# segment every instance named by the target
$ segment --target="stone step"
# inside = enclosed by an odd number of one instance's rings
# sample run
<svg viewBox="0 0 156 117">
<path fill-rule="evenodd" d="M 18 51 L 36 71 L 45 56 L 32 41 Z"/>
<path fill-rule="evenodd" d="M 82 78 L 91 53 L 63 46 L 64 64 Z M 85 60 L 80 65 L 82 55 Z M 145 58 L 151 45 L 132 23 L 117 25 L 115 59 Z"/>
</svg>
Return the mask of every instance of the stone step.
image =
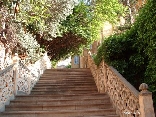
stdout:
<svg viewBox="0 0 156 117">
<path fill-rule="evenodd" d="M 87 85 L 83 84 L 79 85 L 80 84 L 74 85 L 69 85 L 69 87 L 66 83 L 66 85 L 59 84 L 55 85 L 57 84 L 48 84 L 46 87 L 46 84 L 39 84 L 34 87 L 36 88 L 49 88 L 58 89 L 62 89 L 62 88 L 66 89 L 71 88 L 72 89 L 77 88 L 84 89 L 82 88 L 87 89 L 91 88 L 92 89 L 97 87 L 94 85 Z M 65 87 L 66 88 L 64 88 L 64 87 Z"/>
<path fill-rule="evenodd" d="M 35 87 L 44 87 L 42 88 L 47 87 L 60 87 L 58 88 L 65 87 L 72 87 L 70 88 L 75 87 L 82 87 L 80 88 L 87 87 L 96 87 L 95 84 L 88 84 L 90 85 L 86 84 L 74 84 L 70 85 L 66 84 L 49 84 L 44 83 L 40 84 L 36 84 Z"/>
<path fill-rule="evenodd" d="M 28 100 L 22 99 L 24 100 L 15 100 L 11 101 L 10 105 L 24 105 L 33 104 L 37 105 L 44 104 L 51 104 L 55 105 L 68 104 L 95 104 L 106 103 L 110 103 L 110 100 L 109 99 L 105 100 L 93 99 L 86 99 L 80 100 L 68 99 L 64 99 L 56 100 L 58 99 L 53 100 L 55 99 L 51 99 L 45 100 L 47 99 L 42 99 L 38 100 L 40 99 L 36 100 Z"/>
<path fill-rule="evenodd" d="M 39 91 L 37 90 L 44 91 L 81 91 L 79 90 L 88 91 L 93 91 L 91 90 L 97 91 L 97 88 L 95 87 L 58 87 L 60 88 L 56 87 L 51 88 L 53 87 L 36 87 L 31 90 L 33 91 L 37 91 L 35 90 Z"/>
<path fill-rule="evenodd" d="M 46 75 L 44 76 L 53 74 L 53 76 L 58 75 L 65 75 L 69 76 L 67 75 L 74 76 L 92 76 L 92 74 L 88 72 L 89 73 L 83 72 L 48 72 L 50 73 L 46 73 L 42 74 L 42 76 Z"/>
<path fill-rule="evenodd" d="M 48 75 L 55 74 L 52 76 L 57 75 L 64 75 L 62 74 L 66 75 L 77 76 L 82 76 L 80 75 L 84 76 L 82 75 L 88 76 L 86 75 L 91 76 L 93 75 L 89 72 L 43 72 L 45 73 L 41 75 Z"/>
<path fill-rule="evenodd" d="M 57 87 L 55 86 L 62 87 L 67 87 L 65 86 L 70 87 L 68 86 L 73 87 L 84 87 L 82 86 L 91 87 L 96 87 L 95 84 L 82 84 L 84 83 L 74 84 L 74 83 L 69 85 L 67 84 L 56 84 L 48 83 L 50 84 L 42 83 L 38 83 L 40 84 L 36 84 L 35 87 Z"/>
<path fill-rule="evenodd" d="M 91 75 L 91 72 L 89 71 L 69 71 L 71 70 L 58 71 L 53 70 L 49 71 L 45 70 L 44 72 L 45 76 L 47 74 L 57 74 L 55 73 L 64 74 L 74 74 L 72 75 L 79 74 L 86 74 Z"/>
<path fill-rule="evenodd" d="M 38 82 L 37 84 L 36 82 L 36 86 L 38 84 L 47 84 L 45 85 L 52 84 L 57 85 L 58 84 L 62 84 L 62 85 L 66 84 L 70 85 L 74 84 L 75 86 L 75 84 L 79 85 L 83 84 L 88 85 L 95 85 L 95 83 L 93 82 L 55 82 L 57 83 L 49 82 L 44 83 L 46 82 Z"/>
<path fill-rule="evenodd" d="M 2 117 L 39 117 L 35 114 L 31 116 L 30 115 L 30 113 L 28 116 L 26 115 L 22 115 L 22 116 L 15 114 L 17 115 L 13 115 L 12 113 L 12 115 L 8 113 L 9 114 L 5 114 L 1 115 L 0 113 L 0 116 Z M 121 117 L 117 115 L 94 115 L 86 116 L 88 115 L 84 116 L 85 115 L 81 116 L 66 116 L 69 117 Z M 63 116 L 56 116 L 59 117 L 65 117 Z M 48 117 L 54 117 L 52 115 Z M 45 115 L 41 116 L 42 117 Z"/>
<path fill-rule="evenodd" d="M 76 68 L 77 69 L 71 68 L 73 69 L 47 69 L 43 72 L 45 73 L 48 72 L 52 72 L 56 71 L 60 72 L 64 71 L 65 72 L 74 72 L 72 71 L 79 72 L 90 72 L 90 69 L 88 68 L 83 68 L 85 69 L 81 68 L 80 69 Z"/>
<path fill-rule="evenodd" d="M 58 77 L 50 78 L 52 77 L 46 78 L 48 77 L 44 78 L 42 77 L 38 80 L 41 81 L 55 81 L 53 82 L 58 81 L 56 82 L 61 81 L 79 81 L 83 82 L 90 81 L 94 81 L 94 79 L 90 77 L 88 78 L 83 77 L 81 78 L 77 78 L 63 77 Z"/>
<path fill-rule="evenodd" d="M 68 84 L 66 83 L 49 83 L 47 86 L 49 85 L 58 86 L 56 85 L 61 86 L 59 85 L 63 86 L 64 84 Z M 95 83 L 93 83 L 89 85 L 89 88 L 91 86 L 95 86 Z M 44 85 L 42 84 L 46 85 L 46 83 L 39 83 L 40 85 Z M 85 85 L 80 87 L 88 87 L 88 85 L 87 86 Z M 74 87 L 71 85 L 66 85 L 69 86 Z M 84 83 L 80 83 L 78 84 L 82 84 Z M 37 82 L 36 84 L 38 84 Z M 36 88 L 36 85 L 35 86 Z"/>
<path fill-rule="evenodd" d="M 38 83 L 34 86 L 45 86 L 43 87 L 50 86 L 74 86 L 72 87 L 76 86 L 74 87 L 82 86 L 86 86 L 90 87 L 88 86 L 92 87 L 90 86 L 95 87 L 95 83 Z"/>
<path fill-rule="evenodd" d="M 69 102 L 75 102 L 73 103 L 77 102 L 81 102 L 86 101 L 87 103 L 91 101 L 97 101 L 98 103 L 100 99 L 101 100 L 103 101 L 100 101 L 101 104 L 101 102 L 105 103 L 109 103 L 110 101 L 109 97 L 102 98 L 98 98 L 92 97 L 88 98 L 84 97 L 80 99 L 74 98 L 62 98 L 58 99 L 55 97 L 56 98 L 51 98 L 49 95 L 46 99 L 41 96 L 42 97 L 38 97 L 38 100 L 41 102 L 50 102 L 50 101 L 55 103 L 56 102 L 64 102 L 62 101 Z M 34 97 L 32 98 L 24 96 L 24 99 L 22 99 L 18 98 L 12 101 L 11 102 L 11 103 L 18 102 L 18 101 L 23 103 L 25 101 L 29 102 L 30 101 L 34 101 L 36 105 L 36 103 L 37 99 L 36 101 L 37 97 L 36 98 Z M 94 102 L 90 102 L 92 103 Z"/>
<path fill-rule="evenodd" d="M 100 115 L 102 116 L 98 115 L 100 116 L 97 115 L 93 116 L 95 115 L 91 116 L 75 116 L 78 117 L 120 117 L 117 115 Z"/>
<path fill-rule="evenodd" d="M 61 71 L 54 71 L 56 70 L 48 71 L 47 70 L 43 72 L 45 73 L 43 74 L 51 74 L 55 73 L 64 74 L 64 73 L 69 74 L 74 74 L 72 75 L 77 74 L 89 74 L 90 76 L 91 72 L 89 71 L 71 71 L 69 70 L 65 71 L 67 70 Z"/>
<path fill-rule="evenodd" d="M 15 114 L 17 115 L 13 115 L 12 113 L 12 115 L 8 113 L 6 115 L 6 113 L 2 115 L 0 114 L 1 117 L 37 117 L 39 116 L 36 114 L 35 114 L 31 116 L 30 115 L 30 113 L 28 116 L 26 115 L 22 115 L 22 116 Z M 83 116 L 85 115 L 81 116 L 66 116 L 69 117 L 121 117 L 117 115 L 93 115 L 87 116 L 89 115 Z M 63 116 L 56 116 L 59 117 L 65 117 Z M 49 117 L 53 117 L 51 114 Z M 42 117 L 45 115 L 41 116 Z"/>
<path fill-rule="evenodd" d="M 50 117 L 67 117 L 82 116 L 82 117 L 86 116 L 101 115 L 99 116 L 104 115 L 102 116 L 107 115 L 114 115 L 116 114 L 115 109 L 111 108 L 109 109 L 87 109 L 83 110 L 85 109 L 79 110 L 58 110 L 42 111 L 11 111 L 3 112 L 3 116 L 2 114 L 1 117 L 9 117 L 7 116 L 11 115 L 11 117 L 45 117 L 43 116 Z"/>
<path fill-rule="evenodd" d="M 92 115 L 94 116 L 90 115 L 92 116 L 73 116 L 76 117 L 119 117 L 121 116 L 115 115 Z"/>
<path fill-rule="evenodd" d="M 52 70 L 45 70 L 44 72 L 45 74 L 50 73 L 86 73 L 91 74 L 90 70 L 89 69 L 85 70 L 81 70 L 80 68 L 80 70 L 66 69 L 56 69 L 58 70 L 54 69 L 50 69 Z"/>
<path fill-rule="evenodd" d="M 92 74 L 91 73 L 90 71 L 81 71 L 83 70 L 76 71 L 72 70 L 74 71 L 70 70 L 65 70 L 59 71 L 53 70 L 49 71 L 47 70 L 43 72 L 46 74 L 50 73 L 48 74 L 53 73 L 75 73 L 86 74 L 84 73 L 88 74 Z"/>
<path fill-rule="evenodd" d="M 61 74 L 63 75 L 59 74 L 53 74 L 53 76 L 49 74 L 50 75 L 46 74 L 47 75 L 44 74 L 40 77 L 46 79 L 47 78 L 48 79 L 52 78 L 51 79 L 53 78 L 54 79 L 58 78 L 56 79 L 61 78 L 67 78 L 80 79 L 85 79 L 83 78 L 89 79 L 93 79 L 92 75 L 71 75 Z"/>
<path fill-rule="evenodd" d="M 52 83 L 61 82 L 59 83 L 64 82 L 83 82 L 81 83 L 85 82 L 89 82 L 93 83 L 94 81 L 94 83 L 96 82 L 92 79 L 61 79 L 63 78 L 57 79 L 58 78 L 54 79 L 41 79 L 43 78 L 39 79 L 38 83 L 39 82 L 54 82 Z"/>
<path fill-rule="evenodd" d="M 116 111 L 113 107 L 109 97 L 107 93 L 99 94 L 96 85 L 89 69 L 48 69 L 50 70 L 45 70 L 44 74 L 41 77 L 38 82 L 32 90 L 30 95 L 23 95 L 17 96 L 14 100 L 10 102 L 10 105 L 6 106 L 6 111 L 2 113 L 0 113 L 0 117 L 54 117 L 120 117 L 116 115 Z"/>
<path fill-rule="evenodd" d="M 57 94 L 66 94 L 64 93 L 73 94 L 85 94 L 83 95 L 91 93 L 95 93 L 98 91 L 58 91 L 60 92 L 54 91 L 49 92 L 51 91 L 32 91 L 31 94 L 35 95 L 38 94 L 36 95 L 43 94 L 41 95 L 48 94 L 52 94 L 50 95 Z"/>
<path fill-rule="evenodd" d="M 96 88 L 95 84 L 94 87 L 92 84 L 91 86 L 89 85 L 85 86 L 87 85 L 74 86 L 70 85 L 45 85 L 47 86 L 43 85 L 34 85 L 36 86 L 32 89 L 37 88 L 54 88 L 55 90 L 55 88 L 59 89 L 66 88 L 72 88 L 70 89 L 75 88 L 82 88 L 86 89 L 84 88 L 88 89 L 92 88 Z"/>
<path fill-rule="evenodd" d="M 43 78 L 42 77 L 38 80 L 41 81 L 55 81 L 53 82 L 58 81 L 83 81 L 81 82 L 88 81 L 94 81 L 94 79 L 89 77 L 90 78 L 84 78 L 86 77 L 82 78 L 77 78 L 63 77 L 59 77 L 55 78 L 57 77 L 53 78 L 49 78 L 51 77 L 47 78 L 48 77 Z"/>
<path fill-rule="evenodd" d="M 35 95 L 35 96 L 31 94 L 32 95 L 26 95 L 16 96 L 15 101 L 16 99 L 19 100 L 24 100 L 22 99 L 27 100 L 25 99 L 32 100 L 38 100 L 42 99 L 41 100 L 43 99 L 50 100 L 48 99 L 52 100 L 50 99 L 56 100 L 67 99 L 65 100 L 70 99 L 70 100 L 73 99 L 78 100 L 82 99 L 80 100 L 87 99 L 94 99 L 105 100 L 109 100 L 109 98 L 107 94 L 102 94 L 97 93 L 93 94 L 88 94 L 84 95 L 78 94 L 74 95 L 76 94 L 67 94 L 59 95 L 61 94 L 57 95 Z"/>
<path fill-rule="evenodd" d="M 75 92 L 80 91 L 96 91 L 97 93 L 97 88 L 96 87 L 88 88 L 82 88 L 76 87 L 70 88 L 72 87 L 68 88 L 58 88 L 60 89 L 56 88 L 49 88 L 46 87 L 42 88 L 33 88 L 32 91 L 77 91 Z"/>
<path fill-rule="evenodd" d="M 91 86 L 96 84 L 93 82 L 70 82 L 72 81 L 68 82 L 56 82 L 55 83 L 53 82 L 48 81 L 50 82 L 43 82 L 45 81 L 36 83 L 36 85 L 44 84 L 49 85 L 49 84 L 58 85 L 62 84 L 63 85 L 67 85 L 65 84 L 73 86 L 71 85 L 80 85 L 84 84 L 87 85 L 91 85 Z"/>
<path fill-rule="evenodd" d="M 36 104 L 38 105 L 31 104 L 27 105 L 29 104 L 21 105 L 10 105 L 6 106 L 6 111 L 37 111 L 48 110 L 46 111 L 53 110 L 76 110 L 89 109 L 87 108 L 92 109 L 101 109 L 112 108 L 112 105 L 109 103 L 101 103 L 97 104 L 86 104 L 88 105 L 84 104 L 63 104 L 59 105 L 61 104 L 56 105 L 50 104 L 52 105 L 48 104 Z"/>
<path fill-rule="evenodd" d="M 57 80 L 59 81 L 55 80 L 41 80 L 36 84 L 43 83 L 54 83 L 52 84 L 60 83 L 58 84 L 62 83 L 60 84 L 64 83 L 62 84 L 73 83 L 82 83 L 95 84 L 95 82 L 91 80 L 85 81 L 80 81 L 74 80 L 76 81 L 72 80 Z"/>
<path fill-rule="evenodd" d="M 51 90 L 88 90 L 86 89 L 91 90 L 96 90 L 97 92 L 97 87 L 96 86 L 92 87 L 94 86 L 83 86 L 85 85 L 79 86 L 62 86 L 64 85 L 60 86 L 51 86 L 51 85 L 46 87 L 43 85 L 37 85 L 39 86 L 35 86 L 32 90 L 40 90 L 38 89 L 44 90 L 48 90 L 46 89 Z"/>
<path fill-rule="evenodd" d="M 88 77 L 90 78 L 75 78 L 65 77 L 61 78 L 63 77 L 55 78 L 42 78 L 41 76 L 40 81 L 55 81 L 53 82 L 58 81 L 83 81 L 81 82 L 86 81 L 94 81 L 93 78 Z"/>
</svg>

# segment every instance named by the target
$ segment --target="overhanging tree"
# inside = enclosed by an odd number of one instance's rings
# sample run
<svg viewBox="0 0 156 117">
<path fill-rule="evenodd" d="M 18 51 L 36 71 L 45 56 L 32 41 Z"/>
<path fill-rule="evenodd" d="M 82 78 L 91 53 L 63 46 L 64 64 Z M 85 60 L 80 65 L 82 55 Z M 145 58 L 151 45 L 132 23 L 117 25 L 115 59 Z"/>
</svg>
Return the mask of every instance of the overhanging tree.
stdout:
<svg viewBox="0 0 156 117">
<path fill-rule="evenodd" d="M 102 26 L 104 21 L 110 21 L 111 23 L 115 23 L 124 10 L 123 6 L 117 1 L 119 0 L 93 0 L 86 2 L 82 1 L 84 0 L 79 0 L 78 4 L 77 4 L 77 0 L 44 0 L 40 1 L 36 0 L 14 0 L 16 1 L 8 0 L 3 0 L 4 3 L 9 9 L 11 15 L 13 10 L 13 14 L 15 17 L 14 22 L 18 24 L 18 23 L 22 24 L 25 33 L 29 32 L 33 34 L 36 38 L 38 41 L 41 38 L 45 40 L 52 40 L 47 42 L 46 44 L 41 42 L 41 47 L 43 47 L 49 51 L 49 55 L 53 56 L 52 55 L 52 54 L 59 55 L 59 57 L 56 57 L 57 59 L 64 56 L 62 53 L 71 54 L 78 52 L 82 49 L 84 45 L 88 45 L 95 40 L 98 39 L 98 35 Z M 59 49 L 63 47 L 58 43 L 58 48 L 55 52 L 59 53 L 61 54 L 54 54 L 52 50 L 54 46 L 52 42 L 51 41 L 53 41 L 57 42 L 57 38 L 59 43 L 60 42 L 59 37 L 63 38 L 67 40 L 72 34 L 72 39 L 69 41 L 76 46 L 71 46 L 69 50 L 69 48 L 68 44 L 64 44 L 68 46 L 62 46 L 68 49 Z M 77 43 L 77 39 L 82 39 L 81 43 Z M 73 9 L 71 8 L 74 8 L 74 10 L 73 14 L 71 14 Z M 68 40 L 63 43 L 68 43 Z M 75 5 L 78 5 L 75 8 L 74 7 Z M 56 40 L 55 38 L 56 35 Z"/>
<path fill-rule="evenodd" d="M 26 50 L 27 52 L 28 53 L 33 53 L 31 52 L 33 48 L 37 48 L 36 47 L 33 42 L 35 42 L 35 35 L 38 34 L 43 34 L 44 31 L 44 36 L 48 37 L 49 33 L 52 37 L 56 37 L 57 35 L 58 30 L 59 22 L 65 19 L 68 15 L 72 13 L 72 10 L 77 3 L 79 1 L 75 0 L 40 0 L 42 1 L 34 0 L 2 0 L 0 3 L 1 7 L 5 6 L 7 12 L 5 15 L 7 14 L 9 18 L 7 18 L 4 22 L 3 20 L 4 23 L 9 22 L 13 23 L 13 27 L 17 29 L 14 30 L 14 33 L 15 37 L 18 37 L 16 44 L 12 43 L 10 44 L 12 44 L 14 48 L 14 52 L 19 52 L 19 43 L 20 44 L 22 45 L 20 47 L 23 47 L 23 49 L 20 49 L 21 50 Z M 12 41 L 15 39 L 13 38 L 6 38 L 6 41 Z M 34 58 L 36 56 L 34 52 L 34 57 L 32 57 L 32 54 L 31 54 L 27 54 L 31 56 L 28 57 Z M 12 25 L 8 25 L 9 29 L 11 26 Z M 7 33 L 7 37 L 9 34 L 11 33 Z M 22 52 L 19 53 L 23 53 L 26 51 Z M 31 32 L 32 34 L 32 35 L 30 34 Z M 29 43 L 28 41 L 29 39 Z M 30 46 L 31 44 L 31 48 Z"/>
<path fill-rule="evenodd" d="M 73 10 L 73 13 L 66 18 L 66 20 L 62 21 L 62 22 L 59 28 L 60 34 L 58 35 L 63 35 L 61 39 L 71 40 L 68 42 L 69 41 L 65 41 L 63 45 L 67 45 L 63 47 L 68 49 L 62 49 L 60 48 L 62 48 L 58 43 L 57 45 L 57 50 L 55 49 L 56 52 L 60 53 L 56 58 L 58 59 L 61 57 L 63 57 L 61 53 L 73 54 L 81 51 L 83 47 L 89 45 L 94 41 L 98 39 L 99 39 L 100 34 L 100 30 L 103 25 L 104 21 L 108 21 L 115 24 L 117 21 L 120 15 L 122 15 L 125 9 L 118 1 L 119 0 L 107 0 L 97 1 L 87 2 L 87 3 L 82 0 Z M 50 43 L 53 41 L 57 42 L 55 39 L 43 45 L 46 47 L 48 47 L 49 55 L 54 56 L 52 55 L 56 53 L 52 53 L 52 52 L 55 47 L 54 43 Z M 67 38 L 68 36 L 63 37 L 65 35 L 69 35 L 69 37 L 71 33 L 73 35 L 72 38 L 73 39 Z M 78 40 L 76 39 L 79 39 L 84 40 L 80 43 L 77 43 Z M 68 44 L 70 41 L 71 44 L 72 42 L 73 46 L 70 46 Z M 59 42 L 60 41 L 58 38 L 58 41 Z M 69 51 L 67 52 L 66 50 L 67 50 Z"/>
</svg>

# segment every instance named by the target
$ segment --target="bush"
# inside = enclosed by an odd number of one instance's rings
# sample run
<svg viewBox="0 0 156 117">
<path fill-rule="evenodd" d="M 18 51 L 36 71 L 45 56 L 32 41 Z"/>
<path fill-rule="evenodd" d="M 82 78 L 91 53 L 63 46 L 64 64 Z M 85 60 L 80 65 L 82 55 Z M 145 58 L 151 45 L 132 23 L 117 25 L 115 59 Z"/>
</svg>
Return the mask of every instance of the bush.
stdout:
<svg viewBox="0 0 156 117">
<path fill-rule="evenodd" d="M 65 67 L 67 68 L 71 68 L 71 64 L 69 64 Z"/>
</svg>

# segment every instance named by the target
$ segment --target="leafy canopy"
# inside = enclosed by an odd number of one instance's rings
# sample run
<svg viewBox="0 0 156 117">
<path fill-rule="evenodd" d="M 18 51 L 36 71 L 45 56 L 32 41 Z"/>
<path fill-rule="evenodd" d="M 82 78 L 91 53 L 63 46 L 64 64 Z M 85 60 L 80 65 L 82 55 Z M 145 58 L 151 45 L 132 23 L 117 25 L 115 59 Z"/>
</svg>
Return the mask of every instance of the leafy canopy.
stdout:
<svg viewBox="0 0 156 117">
<path fill-rule="evenodd" d="M 70 54 L 74 54 L 80 52 L 84 46 L 88 46 L 95 40 L 99 39 L 100 31 L 105 21 L 108 21 L 112 23 L 116 23 L 118 18 L 123 12 L 126 9 L 116 0 L 87 0 L 87 2 L 83 0 L 39 0 L 41 1 L 35 0 L 18 0 L 14 1 L 10 0 L 3 0 L 3 2 L 9 9 L 10 14 L 14 16 L 14 23 L 21 24 L 23 29 L 21 30 L 28 34 L 32 33 L 33 38 L 30 39 L 35 39 L 39 42 L 41 47 L 48 51 L 48 54 L 54 59 L 59 59 L 64 56 Z M 26 40 L 21 42 L 22 46 L 29 45 Z M 24 33 L 18 34 L 17 32 L 17 37 L 23 37 Z M 44 40 L 40 43 L 41 38 Z M 63 41 L 64 40 L 71 40 L 69 41 Z M 62 41 L 64 42 L 62 47 Z M 33 40 L 29 42 L 34 42 Z M 26 42 L 24 45 L 23 42 Z M 70 39 L 68 38 L 73 37 Z M 56 46 L 53 45 L 58 45 Z M 29 51 L 31 50 L 26 50 Z"/>
<path fill-rule="evenodd" d="M 124 11 L 124 7 L 116 0 L 108 1 L 110 0 L 103 0 L 100 2 L 98 1 L 86 3 L 84 1 L 80 1 L 80 3 L 73 9 L 73 13 L 66 18 L 66 20 L 62 21 L 59 28 L 60 34 L 58 35 L 62 36 L 61 41 L 59 37 L 58 37 L 52 40 L 48 43 L 44 43 L 44 47 L 48 47 L 48 51 L 50 56 L 54 56 L 55 55 L 56 58 L 59 59 L 64 56 L 64 53 L 72 55 L 82 51 L 83 49 L 83 47 L 89 46 L 92 42 L 98 39 L 99 39 L 100 34 L 100 30 L 103 26 L 103 24 L 105 21 L 109 21 L 113 23 L 116 23 L 118 19 L 118 18 Z M 63 48 L 61 42 L 63 39 L 68 41 L 64 41 Z M 55 44 L 56 46 L 57 44 L 57 50 L 56 48 Z M 55 53 L 55 52 L 60 53 L 58 54 Z M 54 58 L 52 57 L 52 59 L 56 59 Z M 59 56 L 56 57 L 56 55 L 57 55 Z M 55 39 L 59 39 L 57 40 L 55 40 Z M 103 11 L 108 11 L 106 12 Z M 71 37 L 72 34 L 72 39 Z M 59 44 L 60 41 L 60 46 Z"/>
<path fill-rule="evenodd" d="M 99 39 L 100 33 L 101 28 L 102 28 L 105 21 L 108 21 L 114 24 L 116 23 L 120 15 L 123 14 L 125 9 L 122 4 L 119 3 L 118 0 L 98 0 L 94 2 L 85 3 L 83 0 L 74 8 L 73 14 L 72 14 L 66 18 L 66 20 L 62 22 L 60 28 L 62 33 L 70 32 L 70 31 L 77 35 L 79 35 L 84 38 L 87 39 L 88 42 L 92 42 L 95 40 Z"/>
</svg>

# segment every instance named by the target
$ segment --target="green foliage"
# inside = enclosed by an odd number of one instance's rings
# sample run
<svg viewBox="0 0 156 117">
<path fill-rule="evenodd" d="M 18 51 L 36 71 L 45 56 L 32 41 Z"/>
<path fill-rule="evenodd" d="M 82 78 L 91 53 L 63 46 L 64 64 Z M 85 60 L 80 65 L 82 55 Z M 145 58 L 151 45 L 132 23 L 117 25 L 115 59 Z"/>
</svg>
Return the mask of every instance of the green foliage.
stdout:
<svg viewBox="0 0 156 117">
<path fill-rule="evenodd" d="M 67 68 L 71 68 L 71 64 L 69 64 L 65 67 Z"/>
<path fill-rule="evenodd" d="M 127 32 L 120 35 L 113 35 L 106 39 L 104 41 L 100 47 L 99 48 L 97 54 L 94 59 L 95 62 L 98 66 L 102 59 L 103 59 L 110 65 L 115 67 L 119 72 L 135 85 L 138 85 L 134 79 L 137 77 L 142 78 L 142 76 L 138 74 L 140 74 L 140 72 L 144 73 L 145 71 L 143 65 L 145 64 L 144 62 L 144 58 L 143 58 L 141 53 L 137 53 L 137 48 L 133 46 L 134 41 L 136 37 L 134 32 L 134 31 L 131 30 L 127 31 Z M 138 72 L 136 72 L 136 69 L 138 69 Z M 134 34 L 132 34 L 133 32 Z"/>
<path fill-rule="evenodd" d="M 22 23 L 26 26 L 28 33 L 29 31 L 32 33 L 41 33 L 45 32 L 49 34 L 53 37 L 55 37 L 59 34 L 56 33 L 59 33 L 58 27 L 60 22 L 61 21 L 65 20 L 66 17 L 72 13 L 72 10 L 77 3 L 79 1 L 75 0 L 65 0 L 61 1 L 47 0 L 3 0 L 0 3 L 4 3 L 2 4 L 8 7 L 8 9 L 9 13 L 14 17 L 12 20 L 17 23 Z"/>
<path fill-rule="evenodd" d="M 98 39 L 99 39 L 100 30 L 103 26 L 104 21 L 108 21 L 114 24 L 117 22 L 119 16 L 120 16 L 124 13 L 125 9 L 122 4 L 119 3 L 118 0 L 106 0 L 98 1 L 91 3 L 87 4 L 83 2 L 85 1 L 81 0 L 79 4 L 76 6 L 75 7 L 72 14 L 67 17 L 65 21 L 62 22 L 60 28 L 62 33 L 71 32 L 82 37 L 83 38 L 87 39 L 88 44 L 92 44 L 90 43 Z"/>
<path fill-rule="evenodd" d="M 123 12 L 124 6 L 123 8 L 122 4 L 118 3 L 117 0 L 107 1 L 93 3 L 85 4 L 83 0 L 73 9 L 73 13 L 66 18 L 66 20 L 62 21 L 59 28 L 60 34 L 60 36 L 53 38 L 49 36 L 48 38 L 52 38 L 52 40 L 46 41 L 39 41 L 40 45 L 43 45 L 46 49 L 48 51 L 48 55 L 50 56 L 52 60 L 58 60 L 65 56 L 70 54 L 71 55 L 78 54 L 82 52 L 84 46 L 87 46 L 91 44 L 91 42 L 95 41 L 95 40 L 99 39 L 98 36 L 100 36 L 100 32 L 101 26 L 103 26 L 104 21 L 116 22 L 120 13 L 121 15 Z M 102 12 L 102 10 L 107 10 L 108 12 L 107 14 Z M 113 15 L 112 16 L 110 12 L 114 12 L 115 14 Z M 43 35 L 43 38 L 46 39 L 45 35 Z M 114 7 L 112 8 L 111 5 L 113 5 Z M 107 5 L 107 6 L 104 5 L 108 4 Z M 106 7 L 110 6 L 109 7 L 109 8 Z"/>
<path fill-rule="evenodd" d="M 56 67 L 58 61 L 57 60 L 53 60 L 52 62 L 51 60 L 51 64 L 53 68 L 57 68 Z"/>
<path fill-rule="evenodd" d="M 150 89 L 153 93 L 154 91 L 153 97 L 155 97 L 155 103 L 156 101 L 156 68 L 156 61 L 155 63 L 156 57 L 156 24 L 156 4 L 155 0 L 148 0 L 147 3 L 144 8 L 143 7 L 140 13 L 140 17 L 137 18 L 137 21 L 135 25 L 135 28 L 137 28 L 138 37 L 136 41 L 135 46 L 136 46 L 140 47 L 138 49 L 139 52 L 144 52 L 147 57 L 148 57 L 148 61 L 145 73 L 145 82 L 146 82 L 150 85 Z M 155 105 L 156 107 L 156 102 Z"/>
<path fill-rule="evenodd" d="M 16 47 L 17 50 L 16 50 L 18 53 L 23 55 L 24 53 L 29 57 L 27 58 L 31 58 L 30 61 L 32 63 L 36 62 L 38 59 L 39 57 L 40 59 L 43 50 L 35 39 L 35 37 L 31 34 L 27 32 L 26 34 L 22 29 L 20 24 L 18 27 L 18 30 L 16 30 L 16 35 L 18 39 L 18 44 L 20 45 L 20 49 L 19 47 Z"/>
<path fill-rule="evenodd" d="M 51 42 L 47 43 L 48 45 L 48 53 L 51 57 L 51 59 L 59 60 L 60 58 L 65 56 L 69 54 L 71 55 L 76 54 L 82 52 L 84 46 L 88 46 L 89 45 L 94 41 L 100 38 L 97 37 L 100 36 L 100 30 L 103 25 L 103 24 L 105 21 L 109 21 L 113 23 L 117 22 L 119 16 L 124 12 L 124 6 L 123 8 L 122 4 L 118 3 L 118 0 L 111 0 L 113 1 L 107 0 L 103 0 L 102 2 L 98 2 L 86 4 L 83 0 L 73 9 L 73 13 L 66 18 L 67 19 L 63 21 L 60 26 L 59 29 L 61 33 L 60 33 L 63 37 L 60 38 L 58 37 L 52 40 Z M 57 41 L 54 43 L 61 43 L 59 44 L 61 45 L 52 43 L 52 41 Z M 66 36 L 70 34 L 74 35 L 72 36 Z M 67 37 L 68 40 L 66 40 Z M 47 47 L 47 45 L 44 46 Z M 108 12 L 103 12 L 106 11 Z M 65 41 L 62 40 L 64 40 L 65 38 Z M 54 46 L 57 45 L 56 47 Z"/>
<path fill-rule="evenodd" d="M 65 0 L 61 1 L 47 0 L 40 0 L 42 1 L 34 0 L 29 0 L 31 1 L 23 0 L 16 0 L 18 1 L 6 0 L 8 1 L 3 0 L 4 4 L 5 5 L 9 8 L 9 12 L 15 17 L 14 21 L 17 23 L 22 23 L 24 28 L 23 30 L 27 33 L 33 33 L 31 34 L 36 35 L 40 34 L 43 38 L 41 39 L 49 40 L 44 43 L 41 42 L 43 41 L 36 39 L 38 40 L 42 48 L 43 47 L 48 51 L 48 55 L 50 55 L 52 60 L 58 60 L 63 57 L 67 55 L 72 54 L 71 55 L 79 53 L 82 51 L 84 46 L 88 46 L 89 45 L 95 40 L 99 39 L 98 36 L 100 36 L 100 30 L 103 25 L 103 22 L 108 21 L 112 23 L 116 23 L 118 19 L 118 17 L 122 14 L 125 9 L 122 4 L 119 3 L 118 0 L 112 0 L 92 1 L 84 2 L 84 0 L 79 0 L 78 4 L 76 4 L 76 0 Z M 71 39 L 68 38 L 69 33 L 73 35 Z M 33 39 L 35 38 L 30 38 Z"/>
<path fill-rule="evenodd" d="M 138 89 L 139 85 L 143 82 L 147 83 L 149 85 L 150 89 L 153 93 L 154 97 L 156 95 L 156 60 L 156 30 L 156 4 L 155 0 L 148 0 L 145 6 L 140 10 L 139 15 L 136 19 L 136 21 L 129 31 L 128 29 L 126 32 L 119 35 L 114 35 L 104 40 L 102 44 L 99 48 L 97 55 L 94 59 L 97 65 L 101 62 L 103 58 L 108 64 L 113 66 L 131 83 Z M 155 97 L 154 101 L 156 105 L 156 100 Z"/>
<path fill-rule="evenodd" d="M 80 36 L 76 36 L 76 35 L 70 32 L 71 33 L 67 33 L 62 36 L 64 37 L 59 37 L 55 38 L 52 40 L 45 40 L 42 38 L 37 38 L 38 43 L 42 46 L 41 47 L 47 48 L 46 49 L 47 52 L 48 50 L 48 54 L 52 61 L 53 60 L 58 60 L 62 58 L 66 57 L 70 55 L 75 55 L 73 54 L 80 53 L 82 50 L 81 49 L 86 42 L 86 39 L 81 38 Z"/>
<path fill-rule="evenodd" d="M 155 77 L 154 79 L 156 79 L 155 75 L 156 71 L 154 70 L 156 67 L 156 61 L 155 63 L 156 57 L 156 53 L 155 55 L 156 49 L 156 18 L 156 2 L 155 4 L 154 0 L 149 0 L 147 5 L 142 9 L 140 13 L 140 17 L 137 18 L 137 22 L 135 23 L 135 27 L 137 30 L 138 37 L 136 41 L 135 46 L 136 46 L 140 47 L 138 49 L 139 52 L 143 51 L 148 57 L 148 64 L 146 74 L 147 77 L 151 78 Z"/>
</svg>

